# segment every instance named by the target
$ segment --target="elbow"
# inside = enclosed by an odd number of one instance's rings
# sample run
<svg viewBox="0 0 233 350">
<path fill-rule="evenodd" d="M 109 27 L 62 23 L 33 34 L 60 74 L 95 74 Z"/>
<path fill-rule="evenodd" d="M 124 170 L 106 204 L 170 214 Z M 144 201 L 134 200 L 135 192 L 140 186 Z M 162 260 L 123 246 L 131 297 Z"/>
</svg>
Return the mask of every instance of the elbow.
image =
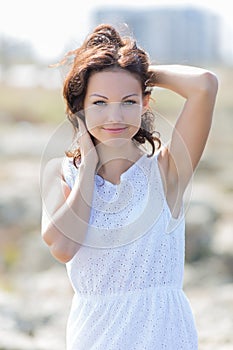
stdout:
<svg viewBox="0 0 233 350">
<path fill-rule="evenodd" d="M 57 260 L 62 263 L 66 263 L 70 261 L 78 250 L 78 244 L 70 240 L 62 235 L 61 233 L 53 231 L 51 229 L 46 231 L 42 232 L 42 236 L 43 240 L 47 245 L 49 248 L 51 255 Z"/>
<path fill-rule="evenodd" d="M 52 256 L 61 263 L 67 263 L 72 259 L 74 255 L 74 251 L 70 251 L 70 249 L 66 249 L 61 245 L 60 245 L 58 241 L 50 246 L 50 251 Z"/>
<path fill-rule="evenodd" d="M 200 87 L 203 93 L 207 94 L 207 95 L 212 97 L 215 99 L 218 89 L 218 79 L 216 75 L 212 72 L 208 71 L 205 71 L 202 75 L 201 80 L 202 78 L 202 81 L 200 85 Z"/>
</svg>

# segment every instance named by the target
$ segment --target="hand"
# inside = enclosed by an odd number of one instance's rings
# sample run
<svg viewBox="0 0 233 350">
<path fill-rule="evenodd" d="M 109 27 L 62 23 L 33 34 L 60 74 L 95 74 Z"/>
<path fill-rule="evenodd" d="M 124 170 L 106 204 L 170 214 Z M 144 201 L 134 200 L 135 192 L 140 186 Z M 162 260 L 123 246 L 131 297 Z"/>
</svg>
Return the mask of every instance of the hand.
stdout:
<svg viewBox="0 0 233 350">
<path fill-rule="evenodd" d="M 83 120 L 78 117 L 77 117 L 79 125 L 79 135 L 80 133 L 79 140 L 81 156 L 81 163 L 86 165 L 88 164 L 95 165 L 97 166 L 99 159 L 96 149 L 93 143 L 90 135 L 87 129 Z"/>
</svg>

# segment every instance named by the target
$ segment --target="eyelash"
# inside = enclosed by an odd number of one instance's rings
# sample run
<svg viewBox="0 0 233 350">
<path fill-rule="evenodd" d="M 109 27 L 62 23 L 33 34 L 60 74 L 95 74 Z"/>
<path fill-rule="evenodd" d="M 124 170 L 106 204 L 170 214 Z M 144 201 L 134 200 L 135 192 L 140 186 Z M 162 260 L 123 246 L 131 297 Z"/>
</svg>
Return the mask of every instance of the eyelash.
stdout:
<svg viewBox="0 0 233 350">
<path fill-rule="evenodd" d="M 94 102 L 93 103 L 93 104 L 98 106 L 99 105 L 107 104 L 105 103 L 107 102 L 102 100 L 98 100 Z M 136 104 L 136 101 L 134 100 L 126 100 L 122 102 L 124 103 L 122 104 L 128 104 L 133 105 L 131 104 Z"/>
<path fill-rule="evenodd" d="M 98 100 L 92 103 L 95 105 L 97 105 L 101 104 L 101 105 L 106 103 L 104 102 L 106 101 Z"/>
<path fill-rule="evenodd" d="M 136 104 L 136 101 L 134 100 L 127 100 L 123 102 L 126 104 Z"/>
</svg>

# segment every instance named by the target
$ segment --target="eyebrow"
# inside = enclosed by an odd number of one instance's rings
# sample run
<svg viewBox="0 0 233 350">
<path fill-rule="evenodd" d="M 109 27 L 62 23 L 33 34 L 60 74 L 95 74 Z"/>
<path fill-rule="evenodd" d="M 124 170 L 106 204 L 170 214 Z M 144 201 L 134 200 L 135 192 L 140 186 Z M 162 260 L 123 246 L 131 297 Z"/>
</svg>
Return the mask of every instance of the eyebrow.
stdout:
<svg viewBox="0 0 233 350">
<path fill-rule="evenodd" d="M 94 93 L 95 94 L 91 94 L 90 97 L 99 97 L 107 100 L 108 98 L 102 95 Z"/>
<path fill-rule="evenodd" d="M 90 97 L 99 97 L 107 100 L 109 99 L 105 96 L 95 93 L 93 94 L 91 94 Z M 131 97 L 136 96 L 140 96 L 138 94 L 134 93 L 127 95 L 122 98 L 123 100 L 128 98 Z"/>
<path fill-rule="evenodd" d="M 138 98 L 139 95 L 135 93 L 131 94 L 130 94 L 124 97 L 123 96 L 123 100 L 129 98 L 130 97 L 137 96 Z"/>
</svg>

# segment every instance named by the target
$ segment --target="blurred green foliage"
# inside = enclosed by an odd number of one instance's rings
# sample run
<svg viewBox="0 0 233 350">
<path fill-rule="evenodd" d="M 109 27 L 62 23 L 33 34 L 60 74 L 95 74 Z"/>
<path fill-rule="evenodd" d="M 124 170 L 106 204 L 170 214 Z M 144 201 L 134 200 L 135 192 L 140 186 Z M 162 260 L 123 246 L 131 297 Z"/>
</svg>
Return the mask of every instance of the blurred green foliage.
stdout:
<svg viewBox="0 0 233 350">
<path fill-rule="evenodd" d="M 34 123 L 41 123 L 46 122 L 51 123 L 61 121 L 64 116 L 64 105 L 62 97 L 61 91 L 57 89 L 47 89 L 40 87 L 21 88 L 3 85 L 0 85 L 0 117 L 3 121 L 7 122 L 11 122 L 26 121 Z"/>
</svg>

